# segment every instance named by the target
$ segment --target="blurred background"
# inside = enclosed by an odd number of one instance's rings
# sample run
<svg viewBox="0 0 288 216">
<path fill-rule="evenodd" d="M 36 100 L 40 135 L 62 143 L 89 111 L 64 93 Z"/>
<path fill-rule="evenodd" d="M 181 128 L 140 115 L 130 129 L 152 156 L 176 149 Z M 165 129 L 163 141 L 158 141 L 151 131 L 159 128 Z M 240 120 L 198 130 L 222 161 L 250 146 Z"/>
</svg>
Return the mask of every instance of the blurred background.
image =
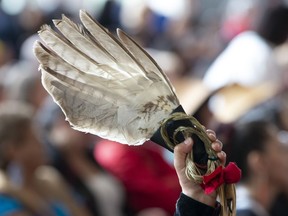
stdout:
<svg viewBox="0 0 288 216">
<path fill-rule="evenodd" d="M 205 126 L 216 131 L 219 139 L 223 142 L 229 161 L 237 161 L 245 174 L 245 181 L 239 183 L 239 209 L 256 209 L 257 215 L 285 215 L 288 207 L 288 141 L 288 104 L 287 95 L 288 73 L 288 1 L 280 0 L 129 0 L 0 0 L 0 185 L 0 215 L 48 215 L 149 216 L 166 216 L 173 215 L 176 201 L 181 191 L 172 163 L 173 155 L 169 152 L 150 142 L 138 147 L 130 147 L 111 142 L 92 135 L 74 131 L 65 120 L 63 115 L 42 86 L 38 63 L 32 51 L 34 42 L 38 39 L 37 32 L 43 24 L 53 25 L 52 19 L 60 19 L 62 14 L 79 23 L 79 9 L 85 9 L 99 22 L 113 33 L 119 27 L 134 38 L 156 61 L 168 76 L 173 85 L 182 105 L 187 113 L 193 115 Z M 251 128 L 250 134 L 242 128 Z M 280 170 L 275 172 L 274 165 Z M 241 151 L 241 158 L 236 156 Z"/>
</svg>

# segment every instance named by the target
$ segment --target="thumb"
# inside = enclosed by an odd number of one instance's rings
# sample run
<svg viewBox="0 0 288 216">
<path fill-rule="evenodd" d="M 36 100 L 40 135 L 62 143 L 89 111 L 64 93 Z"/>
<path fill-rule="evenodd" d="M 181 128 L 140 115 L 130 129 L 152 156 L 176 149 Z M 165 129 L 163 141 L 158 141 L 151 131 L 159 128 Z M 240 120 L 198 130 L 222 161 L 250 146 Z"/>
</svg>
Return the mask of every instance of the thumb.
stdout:
<svg viewBox="0 0 288 216">
<path fill-rule="evenodd" d="M 186 158 L 187 154 L 191 152 L 192 151 L 193 141 L 189 136 L 184 142 L 179 144 L 175 146 L 174 151 L 174 166 L 177 172 L 178 171 L 179 171 L 186 167 Z"/>
</svg>

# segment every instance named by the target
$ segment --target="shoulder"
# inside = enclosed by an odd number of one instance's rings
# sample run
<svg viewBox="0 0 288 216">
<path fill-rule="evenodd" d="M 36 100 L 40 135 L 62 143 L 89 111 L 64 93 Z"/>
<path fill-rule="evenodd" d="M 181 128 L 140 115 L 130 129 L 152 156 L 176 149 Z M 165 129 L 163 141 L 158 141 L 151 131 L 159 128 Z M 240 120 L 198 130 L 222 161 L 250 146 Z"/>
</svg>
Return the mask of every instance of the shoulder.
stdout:
<svg viewBox="0 0 288 216">
<path fill-rule="evenodd" d="M 230 43 L 228 47 L 229 48 L 234 50 L 235 48 L 235 51 L 243 51 L 243 53 L 248 53 L 255 50 L 252 49 L 256 49 L 255 52 L 258 52 L 260 55 L 262 51 L 266 55 L 267 55 L 272 51 L 272 47 L 259 35 L 255 32 L 251 31 L 247 31 L 247 32 L 242 33 L 235 37 Z M 249 47 L 249 52 L 247 52 L 247 47 Z"/>
</svg>

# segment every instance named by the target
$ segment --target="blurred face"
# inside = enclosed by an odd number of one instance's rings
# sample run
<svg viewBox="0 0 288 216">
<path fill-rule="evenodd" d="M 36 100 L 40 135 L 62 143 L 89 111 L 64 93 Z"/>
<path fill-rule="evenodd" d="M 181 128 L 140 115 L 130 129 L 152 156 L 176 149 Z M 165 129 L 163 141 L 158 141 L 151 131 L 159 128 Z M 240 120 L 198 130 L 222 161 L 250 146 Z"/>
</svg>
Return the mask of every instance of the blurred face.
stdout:
<svg viewBox="0 0 288 216">
<path fill-rule="evenodd" d="M 269 132 L 271 136 L 271 138 L 267 143 L 264 155 L 265 165 L 266 167 L 272 182 L 282 187 L 284 187 L 288 189 L 288 132 L 284 131 L 279 131 L 274 128 L 271 128 Z"/>
<path fill-rule="evenodd" d="M 16 144 L 14 145 L 13 158 L 17 163 L 21 164 L 23 168 L 34 169 L 35 169 L 39 166 L 44 164 L 46 162 L 46 158 L 44 153 L 44 149 L 43 147 L 31 126 L 30 126 L 28 127 L 27 127 L 23 137 L 20 144 L 18 145 Z"/>
<path fill-rule="evenodd" d="M 68 122 L 63 118 L 61 117 L 56 121 L 51 132 L 52 144 L 62 152 L 79 154 L 86 151 L 87 146 L 86 144 L 94 143 L 95 136 L 81 132 L 72 129 Z"/>
<path fill-rule="evenodd" d="M 37 109 L 41 107 L 43 102 L 47 95 L 47 93 L 43 86 L 42 85 L 40 81 L 40 77 L 39 75 L 39 79 L 36 79 L 34 85 L 33 92 L 31 93 L 31 97 L 29 98 L 35 108 Z"/>
<path fill-rule="evenodd" d="M 284 130 L 288 130 L 288 104 L 286 101 L 286 103 L 282 105 L 282 109 L 280 113 L 278 114 L 280 115 L 279 118 L 281 122 L 282 126 Z"/>
</svg>

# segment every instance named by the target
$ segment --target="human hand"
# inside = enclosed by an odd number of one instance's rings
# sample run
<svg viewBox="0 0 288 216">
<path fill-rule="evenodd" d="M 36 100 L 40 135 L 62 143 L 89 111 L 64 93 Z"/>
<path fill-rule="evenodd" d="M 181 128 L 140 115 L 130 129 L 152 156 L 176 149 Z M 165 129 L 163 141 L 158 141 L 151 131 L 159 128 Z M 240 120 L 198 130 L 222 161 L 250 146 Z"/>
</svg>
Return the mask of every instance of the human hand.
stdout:
<svg viewBox="0 0 288 216">
<path fill-rule="evenodd" d="M 210 206 L 215 207 L 217 194 L 214 192 L 210 194 L 205 194 L 204 191 L 200 185 L 188 179 L 185 172 L 186 168 L 186 158 L 188 153 L 192 152 L 192 148 L 194 143 L 192 139 L 188 138 L 182 143 L 177 145 L 174 149 L 174 166 L 176 170 L 181 188 L 182 188 L 182 193 L 198 201 Z M 224 166 L 226 162 L 226 154 L 222 150 L 223 145 L 216 137 L 216 135 L 214 131 L 208 129 L 206 132 L 209 138 L 212 142 L 212 147 L 216 152 L 221 164 Z"/>
</svg>

